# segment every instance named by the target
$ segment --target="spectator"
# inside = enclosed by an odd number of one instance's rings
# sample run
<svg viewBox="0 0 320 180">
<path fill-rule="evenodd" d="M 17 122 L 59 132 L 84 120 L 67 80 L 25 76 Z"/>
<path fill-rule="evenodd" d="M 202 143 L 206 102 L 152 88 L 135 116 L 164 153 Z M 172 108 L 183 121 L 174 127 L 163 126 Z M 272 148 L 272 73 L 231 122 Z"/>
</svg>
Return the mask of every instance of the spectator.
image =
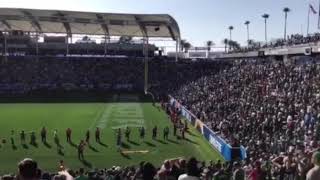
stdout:
<svg viewBox="0 0 320 180">
<path fill-rule="evenodd" d="M 29 158 L 27 158 L 18 163 L 18 172 L 17 179 L 22 180 L 36 180 L 40 179 L 40 175 L 39 174 L 37 162 Z"/>
<path fill-rule="evenodd" d="M 314 165 L 315 166 L 311 169 L 309 171 L 307 174 L 307 178 L 305 179 L 310 180 L 319 180 L 320 178 L 320 152 L 315 152 L 312 157 L 312 162 Z"/>
<path fill-rule="evenodd" d="M 234 165 L 233 164 L 235 171 L 234 169 L 233 176 L 233 180 L 245 180 L 245 173 L 241 166 L 242 165 L 238 162 L 235 162 Z"/>
<path fill-rule="evenodd" d="M 76 177 L 75 180 L 89 180 L 87 176 L 84 175 L 84 170 L 85 169 L 81 168 L 79 170 L 79 176 Z"/>
<path fill-rule="evenodd" d="M 179 176 L 178 180 L 199 180 L 200 178 L 200 171 L 198 167 L 198 161 L 194 158 L 193 157 L 188 160 L 187 165 L 186 173 Z"/>
</svg>

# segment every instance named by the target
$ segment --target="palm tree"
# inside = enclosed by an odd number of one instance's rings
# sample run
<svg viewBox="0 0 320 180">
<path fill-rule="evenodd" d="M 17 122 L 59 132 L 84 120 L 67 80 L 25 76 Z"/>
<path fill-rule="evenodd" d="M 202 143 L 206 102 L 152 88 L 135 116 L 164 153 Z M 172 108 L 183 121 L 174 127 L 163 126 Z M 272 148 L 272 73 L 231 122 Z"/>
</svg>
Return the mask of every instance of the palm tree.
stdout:
<svg viewBox="0 0 320 180">
<path fill-rule="evenodd" d="M 249 47 L 249 38 L 250 40 L 249 35 L 249 27 L 250 21 L 245 21 L 245 23 L 244 23 L 247 27 L 247 41 Z"/>
<path fill-rule="evenodd" d="M 191 47 L 192 46 L 189 42 L 185 42 L 183 46 L 183 47 L 185 51 L 185 53 L 187 53 Z"/>
<path fill-rule="evenodd" d="M 228 28 L 230 32 L 230 35 L 229 40 L 232 41 L 232 30 L 235 28 L 233 26 L 229 26 Z M 231 49 L 231 46 L 229 44 L 229 49 Z"/>
<path fill-rule="evenodd" d="M 254 40 L 250 39 L 248 41 L 248 46 L 251 46 L 255 44 Z"/>
<path fill-rule="evenodd" d="M 181 40 L 180 41 L 180 51 L 183 51 L 184 49 L 184 45 L 187 41 L 183 39 Z"/>
<path fill-rule="evenodd" d="M 225 52 L 227 52 L 228 40 L 226 37 L 225 40 L 224 38 L 222 42 L 225 46 Z"/>
<path fill-rule="evenodd" d="M 233 26 L 229 26 L 228 28 L 230 32 L 230 38 L 228 39 L 232 40 L 232 30 L 235 28 Z"/>
<path fill-rule="evenodd" d="M 269 14 L 263 14 L 262 17 L 264 18 L 265 28 L 265 41 L 267 44 L 267 19 L 269 18 Z"/>
<path fill-rule="evenodd" d="M 286 41 L 286 37 L 287 25 L 287 16 L 288 12 L 292 11 L 287 7 L 286 6 L 283 10 L 283 11 L 285 14 L 285 18 L 284 31 L 284 38 Z"/>
<path fill-rule="evenodd" d="M 209 57 L 209 52 L 211 51 L 211 47 L 214 45 L 213 41 L 210 40 L 206 42 L 207 50 L 208 51 L 207 54 Z"/>
</svg>

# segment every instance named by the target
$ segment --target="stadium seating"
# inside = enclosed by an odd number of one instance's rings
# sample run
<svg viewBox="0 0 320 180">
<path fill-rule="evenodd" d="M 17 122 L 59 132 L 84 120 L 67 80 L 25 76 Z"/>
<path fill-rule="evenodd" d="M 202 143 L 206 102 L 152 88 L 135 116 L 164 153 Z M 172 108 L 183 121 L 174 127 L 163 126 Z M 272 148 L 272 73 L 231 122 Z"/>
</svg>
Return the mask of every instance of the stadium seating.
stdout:
<svg viewBox="0 0 320 180">
<path fill-rule="evenodd" d="M 247 149 L 248 157 L 245 162 L 223 164 L 215 162 L 207 166 L 203 165 L 201 171 L 203 175 L 223 177 L 227 179 L 235 172 L 242 170 L 249 176 L 253 172 L 257 172 L 266 177 L 284 178 L 305 177 L 312 165 L 310 159 L 313 152 L 319 150 L 320 130 L 319 116 L 320 104 L 320 80 L 318 58 L 312 61 L 287 64 L 277 61 L 267 61 L 263 58 L 243 59 L 238 59 L 231 61 L 214 61 L 176 62 L 164 59 L 152 58 L 149 64 L 149 74 L 150 90 L 160 97 L 171 95 L 178 100 L 194 114 L 225 139 L 230 141 L 235 139 Z M 118 87 L 132 87 L 126 91 L 134 92 L 142 91 L 144 79 L 143 74 L 143 59 L 129 58 L 48 58 L 35 59 L 28 57 L 12 57 L 7 61 L 3 61 L 0 65 L 0 92 L 2 96 L 33 93 L 40 90 L 65 92 L 74 90 L 83 92 L 96 91 L 110 92 Z M 133 176 L 141 169 L 137 167 L 114 167 L 110 169 L 98 170 L 87 172 L 91 179 L 103 179 L 108 176 Z M 166 172 L 166 164 L 158 170 L 158 176 Z M 42 179 L 50 179 L 51 174 L 44 173 Z M 120 84 L 130 84 L 133 86 L 117 86 Z M 173 173 L 173 168 L 169 168 L 168 174 Z M 2 179 L 11 178 L 6 176 Z"/>
</svg>

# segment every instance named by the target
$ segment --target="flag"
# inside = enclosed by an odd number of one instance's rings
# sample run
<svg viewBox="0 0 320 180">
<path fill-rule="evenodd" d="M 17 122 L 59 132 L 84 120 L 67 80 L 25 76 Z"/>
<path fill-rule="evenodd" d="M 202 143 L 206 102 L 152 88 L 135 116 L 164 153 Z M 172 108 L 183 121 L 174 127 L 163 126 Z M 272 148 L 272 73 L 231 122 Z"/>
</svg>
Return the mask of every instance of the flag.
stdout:
<svg viewBox="0 0 320 180">
<path fill-rule="evenodd" d="M 311 11 L 313 14 L 317 14 L 317 12 L 311 3 L 310 5 L 309 3 L 309 7 Z"/>
</svg>

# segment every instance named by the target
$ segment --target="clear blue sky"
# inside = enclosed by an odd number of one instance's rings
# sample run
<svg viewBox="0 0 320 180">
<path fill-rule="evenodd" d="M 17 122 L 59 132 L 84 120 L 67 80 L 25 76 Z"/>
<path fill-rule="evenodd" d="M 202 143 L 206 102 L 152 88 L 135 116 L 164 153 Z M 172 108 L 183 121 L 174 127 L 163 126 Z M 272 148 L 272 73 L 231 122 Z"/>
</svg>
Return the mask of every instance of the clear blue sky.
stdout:
<svg viewBox="0 0 320 180">
<path fill-rule="evenodd" d="M 213 40 L 217 45 L 221 44 L 222 39 L 228 36 L 227 26 L 234 25 L 233 38 L 243 44 L 246 42 L 246 29 L 243 23 L 247 20 L 251 21 L 250 30 L 251 38 L 260 41 L 264 41 L 264 24 L 261 16 L 264 12 L 270 14 L 268 31 L 269 33 L 269 39 L 283 37 L 283 30 L 284 16 L 282 10 L 286 6 L 293 10 L 289 13 L 288 20 L 288 34 L 295 33 L 306 33 L 307 23 L 308 0 L 0 0 L 0 7 L 7 7 L 31 8 L 50 9 L 56 9 L 86 11 L 111 12 L 128 13 L 166 13 L 171 15 L 178 21 L 183 38 L 191 42 L 193 45 L 200 46 L 204 45 L 207 40 Z M 317 15 L 312 15 L 310 22 L 310 32 L 317 32 Z M 318 0 L 314 0 L 315 7 L 318 11 Z"/>
</svg>

